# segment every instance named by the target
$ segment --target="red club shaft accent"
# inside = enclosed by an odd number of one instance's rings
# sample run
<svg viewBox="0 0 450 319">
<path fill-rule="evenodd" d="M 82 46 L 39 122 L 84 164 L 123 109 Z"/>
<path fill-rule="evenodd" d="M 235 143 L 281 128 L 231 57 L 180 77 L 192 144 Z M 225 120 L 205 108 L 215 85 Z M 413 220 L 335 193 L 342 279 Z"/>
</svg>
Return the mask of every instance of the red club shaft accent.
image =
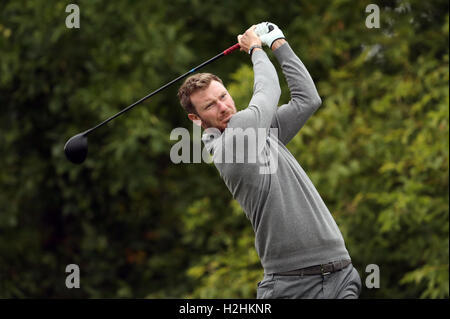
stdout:
<svg viewBox="0 0 450 319">
<path fill-rule="evenodd" d="M 240 48 L 240 47 L 239 43 L 236 43 L 236 44 L 223 51 L 223 54 L 226 55 L 227 55 Z"/>
</svg>

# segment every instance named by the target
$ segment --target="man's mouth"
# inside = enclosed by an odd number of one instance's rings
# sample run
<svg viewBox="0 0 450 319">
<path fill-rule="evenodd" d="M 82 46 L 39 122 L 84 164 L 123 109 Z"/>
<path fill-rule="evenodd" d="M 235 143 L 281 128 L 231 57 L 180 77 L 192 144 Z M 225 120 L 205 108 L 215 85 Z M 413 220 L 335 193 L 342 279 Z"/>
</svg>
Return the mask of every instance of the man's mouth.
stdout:
<svg viewBox="0 0 450 319">
<path fill-rule="evenodd" d="M 222 122 L 228 122 L 231 117 L 232 117 L 232 114 L 230 114 L 228 115 L 222 119 Z"/>
</svg>

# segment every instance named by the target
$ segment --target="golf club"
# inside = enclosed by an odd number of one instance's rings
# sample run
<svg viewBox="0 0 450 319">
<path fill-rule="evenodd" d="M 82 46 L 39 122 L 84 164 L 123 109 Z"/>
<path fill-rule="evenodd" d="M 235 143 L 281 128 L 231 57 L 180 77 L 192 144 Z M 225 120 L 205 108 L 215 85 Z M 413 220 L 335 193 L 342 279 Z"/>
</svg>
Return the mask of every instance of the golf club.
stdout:
<svg viewBox="0 0 450 319">
<path fill-rule="evenodd" d="M 93 131 L 126 112 L 132 108 L 137 105 L 183 78 L 223 56 L 227 55 L 240 48 L 240 45 L 237 43 L 210 59 L 206 61 L 182 75 L 173 80 L 127 107 L 116 114 L 112 116 L 96 126 L 89 129 L 70 138 L 66 143 L 64 147 L 64 151 L 67 159 L 76 164 L 80 164 L 83 163 L 87 156 L 88 148 L 88 144 L 87 135 Z"/>
</svg>

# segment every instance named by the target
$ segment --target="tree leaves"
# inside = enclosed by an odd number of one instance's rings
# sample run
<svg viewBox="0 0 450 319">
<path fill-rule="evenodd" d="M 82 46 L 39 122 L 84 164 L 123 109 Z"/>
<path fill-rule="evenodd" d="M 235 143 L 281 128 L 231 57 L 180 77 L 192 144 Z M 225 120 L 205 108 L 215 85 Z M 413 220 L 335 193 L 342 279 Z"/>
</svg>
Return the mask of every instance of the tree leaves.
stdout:
<svg viewBox="0 0 450 319">
<path fill-rule="evenodd" d="M 96 124 L 232 44 L 238 34 L 262 20 L 278 24 L 316 82 L 323 104 L 288 146 L 315 185 L 339 225 L 354 264 L 362 275 L 367 264 L 379 264 L 382 289 L 363 289 L 362 298 L 448 298 L 449 111 L 448 1 L 393 1 L 380 5 L 381 29 L 365 28 L 365 4 L 351 1 L 296 2 L 248 1 L 233 2 L 171 1 L 89 1 L 80 3 L 81 29 L 67 29 L 64 24 L 66 2 L 58 1 L 2 1 L 0 5 L 0 130 L 0 297 L 135 298 L 254 298 L 263 271 L 254 247 L 254 235 L 249 222 L 211 164 L 175 164 L 170 161 L 170 129 L 180 126 L 192 128 L 176 98 L 177 86 L 169 88 L 89 136 L 89 156 L 84 164 L 78 167 L 66 161 L 62 148 L 68 138 Z M 245 108 L 252 94 L 253 70 L 247 54 L 236 53 L 202 70 L 215 73 L 223 79 L 239 109 Z M 81 272 L 81 289 L 68 291 L 64 285 L 66 264 L 79 264 Z M 286 103 L 289 98 L 286 84 L 279 71 L 283 94 L 280 103 Z"/>
</svg>

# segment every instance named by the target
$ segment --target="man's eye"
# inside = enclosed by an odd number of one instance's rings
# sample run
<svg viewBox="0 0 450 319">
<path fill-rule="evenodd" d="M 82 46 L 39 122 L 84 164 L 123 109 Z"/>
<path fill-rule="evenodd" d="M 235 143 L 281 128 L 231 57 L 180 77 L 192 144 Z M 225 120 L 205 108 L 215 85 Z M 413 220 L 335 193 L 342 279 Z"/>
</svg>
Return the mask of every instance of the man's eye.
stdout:
<svg viewBox="0 0 450 319">
<path fill-rule="evenodd" d="M 222 99 L 226 97 L 226 94 L 224 94 L 226 93 L 222 94 L 221 99 L 222 97 Z"/>
</svg>

